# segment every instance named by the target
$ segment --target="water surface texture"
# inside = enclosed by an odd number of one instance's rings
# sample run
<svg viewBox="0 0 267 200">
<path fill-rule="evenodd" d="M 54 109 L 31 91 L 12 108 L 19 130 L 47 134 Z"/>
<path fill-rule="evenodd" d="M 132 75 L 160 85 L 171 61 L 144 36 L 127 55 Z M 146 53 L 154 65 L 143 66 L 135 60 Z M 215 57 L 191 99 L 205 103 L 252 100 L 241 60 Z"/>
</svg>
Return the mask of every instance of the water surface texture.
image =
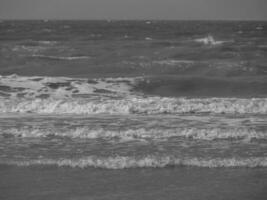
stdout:
<svg viewBox="0 0 267 200">
<path fill-rule="evenodd" d="M 267 22 L 181 21 L 1 21 L 0 27 L 0 169 L 4 182 L 0 183 L 3 199 L 19 199 L 22 194 L 27 199 L 195 199 L 264 199 L 264 189 L 267 185 L 267 41 Z M 113 180 L 117 185 L 118 189 L 110 188 Z M 43 188 L 42 193 L 34 185 L 35 180 L 39 188 Z M 16 180 L 16 176 L 20 177 L 26 183 Z M 24 186 L 28 182 L 33 190 Z M 162 184 L 154 180 L 163 180 Z M 55 183 L 60 183 L 59 190 Z M 138 191 L 143 190 L 143 196 Z M 74 191 L 71 195 L 70 188 Z M 200 179 L 204 182 L 195 181 Z"/>
</svg>

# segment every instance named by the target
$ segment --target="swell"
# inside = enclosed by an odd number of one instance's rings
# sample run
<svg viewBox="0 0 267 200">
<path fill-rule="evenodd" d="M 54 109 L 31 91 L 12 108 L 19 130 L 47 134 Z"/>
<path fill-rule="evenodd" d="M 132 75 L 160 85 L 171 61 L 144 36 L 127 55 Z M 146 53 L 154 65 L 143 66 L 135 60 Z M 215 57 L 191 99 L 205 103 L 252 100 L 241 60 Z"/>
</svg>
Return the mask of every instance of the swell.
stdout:
<svg viewBox="0 0 267 200">
<path fill-rule="evenodd" d="M 165 114 L 194 113 L 217 113 L 224 114 L 222 113 L 244 114 L 248 113 L 257 114 L 267 114 L 267 98 L 253 98 L 249 99 L 231 98 L 197 98 L 193 99 L 181 98 L 145 97 L 126 97 L 121 99 L 107 99 L 103 98 L 97 99 L 80 99 L 76 98 L 64 99 L 56 99 L 52 98 L 46 99 L 0 99 L 0 113 L 28 113 L 51 114 L 96 114 L 100 113 L 119 114 Z"/>
<path fill-rule="evenodd" d="M 196 158 L 181 158 L 170 156 L 159 156 L 149 155 L 147 156 L 138 158 L 138 157 L 121 156 L 111 157 L 100 157 L 92 156 L 76 159 L 35 159 L 22 161 L 6 160 L 1 160 L 0 164 L 5 165 L 26 166 L 38 166 L 42 165 L 49 166 L 65 167 L 80 168 L 85 168 L 92 167 L 96 168 L 113 169 L 141 168 L 153 168 L 176 167 L 182 166 L 197 167 L 220 168 L 235 167 L 246 167 L 250 168 L 261 167 L 267 167 L 267 157 L 236 158 L 216 158 L 212 159 Z"/>
<path fill-rule="evenodd" d="M 10 135 L 15 137 L 30 138 L 36 138 L 56 136 L 60 137 L 77 138 L 95 139 L 104 138 L 108 139 L 117 138 L 128 140 L 149 139 L 164 139 L 174 137 L 180 137 L 192 139 L 205 140 L 228 139 L 244 139 L 248 140 L 257 139 L 267 139 L 267 134 L 263 131 L 250 128 L 205 128 L 190 127 L 180 128 L 139 128 L 135 129 L 115 130 L 108 130 L 103 128 L 93 129 L 89 127 L 65 128 L 66 129 L 58 128 L 33 128 L 27 127 L 17 128 L 0 128 L 0 135 L 5 136 Z"/>
</svg>

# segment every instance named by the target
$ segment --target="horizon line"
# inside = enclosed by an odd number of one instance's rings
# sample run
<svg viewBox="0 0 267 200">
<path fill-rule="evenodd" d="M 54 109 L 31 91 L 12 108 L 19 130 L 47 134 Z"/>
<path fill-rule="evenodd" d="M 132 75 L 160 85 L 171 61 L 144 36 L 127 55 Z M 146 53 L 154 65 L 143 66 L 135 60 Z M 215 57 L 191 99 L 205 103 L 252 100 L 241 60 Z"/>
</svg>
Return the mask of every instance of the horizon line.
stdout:
<svg viewBox="0 0 267 200">
<path fill-rule="evenodd" d="M 1 18 L 0 16 L 0 21 L 265 21 L 263 22 L 267 21 L 267 19 L 159 19 L 149 18 L 137 19 L 139 18 L 134 19 L 134 18 L 127 19 L 109 18 L 111 19 L 103 18 L 104 19 L 98 18 L 94 18 L 88 19 L 84 18 L 78 19 L 59 18 Z"/>
</svg>

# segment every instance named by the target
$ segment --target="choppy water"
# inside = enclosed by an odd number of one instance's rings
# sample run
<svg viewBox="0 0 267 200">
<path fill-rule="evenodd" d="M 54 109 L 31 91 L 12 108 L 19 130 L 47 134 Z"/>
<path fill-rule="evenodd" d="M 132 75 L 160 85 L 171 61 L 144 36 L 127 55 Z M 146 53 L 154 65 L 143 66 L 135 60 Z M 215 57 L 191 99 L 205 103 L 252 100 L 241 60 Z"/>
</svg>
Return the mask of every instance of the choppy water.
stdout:
<svg viewBox="0 0 267 200">
<path fill-rule="evenodd" d="M 0 23 L 0 134 L 0 164 L 21 166 L 42 165 L 64 166 L 79 168 L 103 168 L 110 169 L 193 166 L 198 167 L 267 167 L 267 26 L 266 22 L 237 22 L 127 21 L 4 21 Z"/>
</svg>

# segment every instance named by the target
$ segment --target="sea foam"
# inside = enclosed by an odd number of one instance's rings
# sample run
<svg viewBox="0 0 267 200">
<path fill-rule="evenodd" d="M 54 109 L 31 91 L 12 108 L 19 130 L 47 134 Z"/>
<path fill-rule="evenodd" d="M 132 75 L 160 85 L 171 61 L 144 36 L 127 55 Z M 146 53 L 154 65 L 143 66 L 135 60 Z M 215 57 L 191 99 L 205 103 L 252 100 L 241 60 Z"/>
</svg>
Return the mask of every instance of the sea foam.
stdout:
<svg viewBox="0 0 267 200">
<path fill-rule="evenodd" d="M 34 54 L 30 57 L 41 58 L 47 59 L 58 60 L 70 60 L 68 61 L 74 60 L 78 60 L 91 59 L 91 57 L 89 56 L 53 56 L 38 54 Z"/>
<path fill-rule="evenodd" d="M 137 84 L 145 79 L 140 77 L 132 78 L 116 78 L 94 79 L 88 79 L 82 78 L 78 79 L 63 77 L 41 77 L 37 76 L 31 77 L 26 77 L 14 75 L 8 76 L 0 76 L 0 94 L 3 98 L 0 98 L 0 113 L 8 113 L 17 112 L 22 113 L 59 114 L 95 114 L 99 113 L 120 114 L 158 114 L 197 113 L 237 113 L 244 114 L 248 113 L 259 114 L 267 114 L 267 98 L 188 98 L 182 98 L 151 96 L 142 94 L 134 89 Z"/>
<path fill-rule="evenodd" d="M 92 167 L 96 168 L 113 169 L 141 168 L 152 168 L 175 167 L 183 166 L 200 167 L 215 168 L 222 167 L 247 167 L 251 168 L 260 167 L 267 167 L 267 157 L 236 158 L 216 158 L 212 159 L 200 158 L 182 158 L 171 156 L 159 156 L 149 155 L 147 156 L 138 158 L 138 157 L 123 156 L 109 157 L 102 157 L 92 156 L 76 159 L 43 159 L 19 160 L 16 161 L 12 160 L 1 160 L 0 164 L 22 166 L 37 166 L 41 165 L 50 166 L 66 167 L 79 168 L 85 168 Z"/>
<path fill-rule="evenodd" d="M 0 94 L 14 98 L 23 97 L 28 98 L 40 98 L 44 96 L 56 98 L 60 99 L 64 98 L 68 98 L 75 95 L 83 95 L 106 94 L 113 96 L 121 95 L 126 93 L 130 95 L 131 86 L 136 80 L 133 78 L 120 78 L 90 79 L 80 78 L 54 77 L 50 77 L 34 76 L 30 77 L 24 76 L 19 76 L 14 74 L 7 76 L 0 76 Z M 66 59 L 76 59 L 76 57 L 67 57 Z M 65 59 L 63 56 L 62 59 Z"/>
<path fill-rule="evenodd" d="M 216 41 L 213 36 L 209 35 L 209 36 L 203 38 L 195 39 L 196 42 L 202 43 L 206 45 L 219 45 L 225 43 L 225 41 Z"/>
<path fill-rule="evenodd" d="M 56 99 L 52 98 L 46 99 L 0 99 L 0 113 L 11 113 L 15 112 L 20 113 L 28 113 L 53 114 L 95 114 L 99 113 L 120 114 L 164 114 L 171 113 L 169 114 L 188 113 L 235 113 L 244 114 L 248 113 L 259 114 L 267 114 L 267 98 L 253 98 L 249 99 L 229 98 L 204 98 L 202 99 L 198 98 L 194 99 L 180 98 L 145 97 L 144 97 L 128 97 L 120 99 L 103 99 L 105 98 L 90 100 L 92 99 L 77 99 L 73 98 L 65 99 Z"/>
<path fill-rule="evenodd" d="M 126 141 L 132 140 L 155 139 L 164 139 L 174 137 L 182 137 L 192 139 L 205 140 L 228 139 L 244 139 L 248 140 L 257 139 L 267 139 L 267 133 L 250 128 L 198 128 L 196 127 L 192 128 L 188 127 L 182 128 L 141 128 L 134 129 L 116 130 L 111 130 L 102 128 L 94 129 L 84 126 L 86 127 L 68 128 L 57 128 L 55 127 L 47 129 L 35 127 L 23 127 L 19 128 L 15 127 L 11 128 L 0 128 L 0 135 L 11 135 L 16 137 L 31 138 L 48 137 L 54 136 L 74 138 L 80 138 L 93 139 L 104 138 L 106 139 L 119 138 Z"/>
</svg>

